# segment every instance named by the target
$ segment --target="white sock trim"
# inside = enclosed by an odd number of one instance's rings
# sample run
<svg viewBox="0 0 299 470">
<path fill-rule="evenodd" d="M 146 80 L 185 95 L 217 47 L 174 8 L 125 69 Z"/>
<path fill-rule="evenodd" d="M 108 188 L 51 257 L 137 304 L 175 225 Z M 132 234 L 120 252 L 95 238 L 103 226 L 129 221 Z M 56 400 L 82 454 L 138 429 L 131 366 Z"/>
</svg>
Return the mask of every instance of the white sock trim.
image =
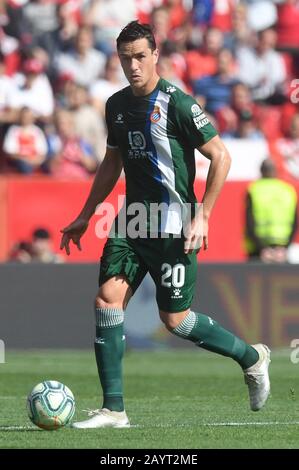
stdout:
<svg viewBox="0 0 299 470">
<path fill-rule="evenodd" d="M 183 338 L 187 338 L 190 334 L 196 322 L 196 314 L 192 311 L 190 311 L 186 317 L 184 319 L 176 328 L 172 330 L 172 334 L 173 333 L 178 336 Z"/>
<path fill-rule="evenodd" d="M 96 326 L 104 328 L 112 328 L 121 324 L 124 322 L 124 312 L 122 309 L 112 308 L 96 308 L 95 311 L 95 316 Z"/>
</svg>

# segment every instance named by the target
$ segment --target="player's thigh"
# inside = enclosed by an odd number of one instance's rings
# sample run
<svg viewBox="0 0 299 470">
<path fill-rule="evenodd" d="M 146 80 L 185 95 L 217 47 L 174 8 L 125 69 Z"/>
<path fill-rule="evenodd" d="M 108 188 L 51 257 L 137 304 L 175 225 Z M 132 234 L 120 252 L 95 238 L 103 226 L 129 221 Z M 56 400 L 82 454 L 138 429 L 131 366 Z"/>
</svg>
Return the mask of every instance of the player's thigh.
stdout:
<svg viewBox="0 0 299 470">
<path fill-rule="evenodd" d="M 164 240 L 160 245 L 159 253 L 156 256 L 156 260 L 151 264 L 150 272 L 156 286 L 156 299 L 160 311 L 167 313 L 182 313 L 188 311 L 191 305 L 193 299 L 197 272 L 197 260 L 196 253 L 184 254 L 184 239 L 180 238 L 172 238 Z"/>
<path fill-rule="evenodd" d="M 120 308 L 125 309 L 133 293 L 132 289 L 128 281 L 125 276 L 121 275 L 110 277 L 107 281 L 100 285 L 96 298 L 95 303 L 97 308 Z"/>
<path fill-rule="evenodd" d="M 125 308 L 130 298 L 139 286 L 147 271 L 146 267 L 130 242 L 125 238 L 115 238 L 108 239 L 104 248 L 102 257 L 101 258 L 99 280 L 99 290 L 96 302 L 105 302 L 113 307 L 113 304 L 122 305 L 122 308 Z"/>
</svg>

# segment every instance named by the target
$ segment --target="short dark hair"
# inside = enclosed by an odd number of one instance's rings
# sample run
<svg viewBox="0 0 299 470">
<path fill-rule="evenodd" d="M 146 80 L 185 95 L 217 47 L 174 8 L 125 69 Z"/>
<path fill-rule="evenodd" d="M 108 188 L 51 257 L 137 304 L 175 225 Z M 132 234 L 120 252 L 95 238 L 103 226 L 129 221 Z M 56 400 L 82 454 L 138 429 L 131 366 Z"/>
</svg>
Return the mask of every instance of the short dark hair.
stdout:
<svg viewBox="0 0 299 470">
<path fill-rule="evenodd" d="M 50 234 L 48 230 L 44 228 L 41 227 L 34 230 L 32 235 L 33 239 L 50 239 Z"/>
<path fill-rule="evenodd" d="M 262 163 L 260 168 L 261 174 L 263 178 L 273 178 L 275 177 L 277 173 L 276 170 L 276 166 L 274 162 L 271 158 L 272 157 L 267 157 Z"/>
<path fill-rule="evenodd" d="M 119 50 L 121 44 L 134 41 L 139 39 L 146 38 L 149 44 L 150 49 L 153 51 L 156 49 L 156 43 L 152 28 L 149 24 L 142 24 L 135 20 L 136 21 L 132 21 L 125 26 L 120 33 L 116 41 L 117 43 L 117 49 Z"/>
</svg>

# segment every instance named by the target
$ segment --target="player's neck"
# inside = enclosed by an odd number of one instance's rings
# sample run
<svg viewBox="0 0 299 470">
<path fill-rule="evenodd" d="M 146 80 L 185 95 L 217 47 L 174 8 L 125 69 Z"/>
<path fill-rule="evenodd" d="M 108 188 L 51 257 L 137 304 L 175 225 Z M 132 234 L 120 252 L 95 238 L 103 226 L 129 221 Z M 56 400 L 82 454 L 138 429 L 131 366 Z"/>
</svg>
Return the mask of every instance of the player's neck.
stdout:
<svg viewBox="0 0 299 470">
<path fill-rule="evenodd" d="M 144 87 L 138 88 L 137 89 L 131 86 L 132 91 L 135 97 L 136 96 L 145 96 L 151 94 L 154 90 L 155 89 L 160 78 L 156 73 L 152 78 Z"/>
</svg>

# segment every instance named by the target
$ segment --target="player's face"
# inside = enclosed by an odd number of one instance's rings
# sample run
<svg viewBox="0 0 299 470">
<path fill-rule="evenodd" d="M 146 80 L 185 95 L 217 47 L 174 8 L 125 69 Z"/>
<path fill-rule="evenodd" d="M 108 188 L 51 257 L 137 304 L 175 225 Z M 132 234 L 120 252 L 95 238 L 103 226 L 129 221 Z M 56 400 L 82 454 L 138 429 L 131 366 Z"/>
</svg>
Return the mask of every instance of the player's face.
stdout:
<svg viewBox="0 0 299 470">
<path fill-rule="evenodd" d="M 148 40 L 145 37 L 134 41 L 121 44 L 118 52 L 121 64 L 125 74 L 132 88 L 135 95 L 145 95 L 151 92 L 157 82 L 158 76 L 156 70 L 156 66 L 158 58 L 158 50 L 152 51 L 149 46 Z"/>
</svg>

